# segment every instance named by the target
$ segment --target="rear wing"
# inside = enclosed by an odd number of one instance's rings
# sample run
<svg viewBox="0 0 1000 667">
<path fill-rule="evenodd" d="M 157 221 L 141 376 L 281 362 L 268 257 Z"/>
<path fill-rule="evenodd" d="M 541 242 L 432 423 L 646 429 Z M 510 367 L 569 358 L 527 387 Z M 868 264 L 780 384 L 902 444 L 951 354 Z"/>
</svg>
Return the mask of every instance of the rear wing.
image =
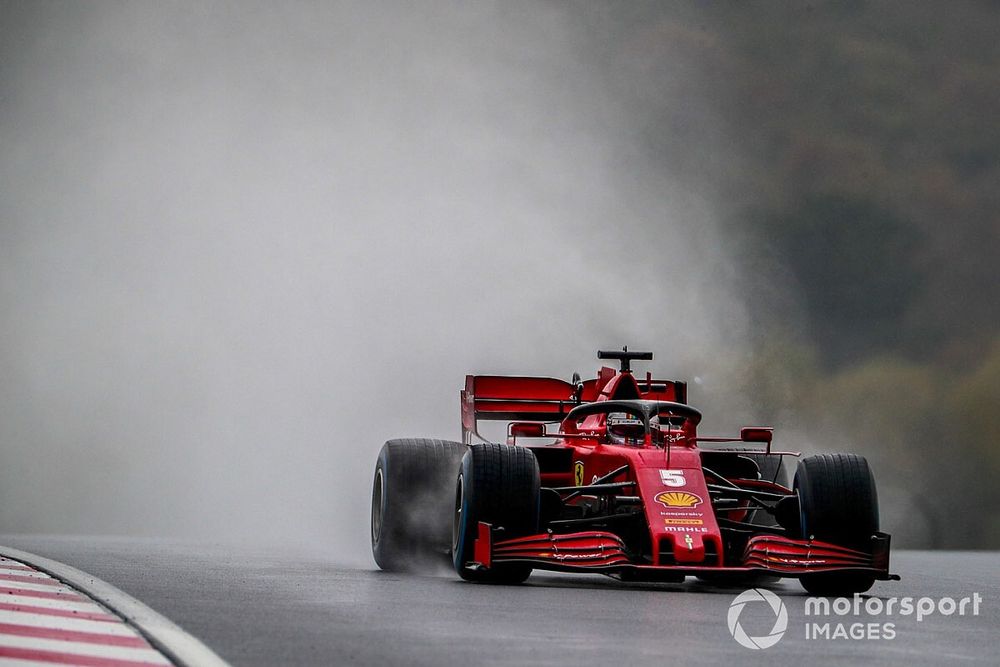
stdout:
<svg viewBox="0 0 1000 667">
<path fill-rule="evenodd" d="M 583 403 L 594 402 L 601 396 L 601 390 L 618 374 L 613 368 L 601 368 L 597 378 L 573 383 L 554 378 L 536 377 L 466 375 L 466 387 L 461 391 L 462 441 L 470 445 L 473 436 L 485 441 L 478 431 L 478 420 L 504 421 L 561 422 L 573 408 Z M 648 372 L 643 380 L 634 381 L 640 398 L 652 400 L 686 402 L 686 383 L 670 380 L 654 380 Z"/>
</svg>

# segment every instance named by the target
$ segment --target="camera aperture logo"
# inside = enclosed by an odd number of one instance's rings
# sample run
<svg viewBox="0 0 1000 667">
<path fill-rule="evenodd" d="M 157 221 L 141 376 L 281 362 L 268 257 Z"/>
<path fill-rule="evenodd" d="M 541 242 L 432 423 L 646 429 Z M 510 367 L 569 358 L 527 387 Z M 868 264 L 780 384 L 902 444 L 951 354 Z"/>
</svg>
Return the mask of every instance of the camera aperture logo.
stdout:
<svg viewBox="0 0 1000 667">
<path fill-rule="evenodd" d="M 730 605 L 727 617 L 727 622 L 730 633 L 739 644 L 750 649 L 766 649 L 778 643 L 785 633 L 788 623 L 788 614 L 785 605 L 777 595 L 767 589 L 748 589 L 736 597 Z M 775 619 L 772 628 L 768 634 L 761 636 L 749 636 L 740 623 L 740 618 L 747 606 L 752 603 L 765 603 L 752 606 L 768 609 Z"/>
</svg>

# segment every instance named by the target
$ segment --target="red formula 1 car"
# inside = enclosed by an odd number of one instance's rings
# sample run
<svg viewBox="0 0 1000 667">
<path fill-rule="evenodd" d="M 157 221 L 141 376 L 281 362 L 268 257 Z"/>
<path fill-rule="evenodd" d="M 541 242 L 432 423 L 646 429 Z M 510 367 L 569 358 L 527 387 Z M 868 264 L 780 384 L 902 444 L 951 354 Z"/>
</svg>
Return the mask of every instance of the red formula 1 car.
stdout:
<svg viewBox="0 0 1000 667">
<path fill-rule="evenodd" d="M 764 574 L 798 578 L 810 593 L 844 595 L 868 590 L 875 580 L 899 579 L 889 573 L 889 535 L 880 532 L 876 487 L 866 459 L 852 454 L 826 454 L 799 459 L 793 486 L 783 476 L 782 458 L 799 454 L 771 450 L 771 428 L 744 427 L 738 438 L 699 437 L 700 412 L 687 404 L 685 382 L 636 378 L 629 367 L 632 360 L 652 360 L 651 352 L 599 351 L 598 358 L 619 360 L 621 370 L 603 367 L 595 379 L 566 381 L 551 378 L 468 376 L 461 395 L 463 442 L 418 439 L 389 441 L 382 447 L 375 470 L 371 527 L 374 558 L 385 570 L 414 570 L 450 553 L 456 571 L 465 580 L 512 584 L 524 581 L 534 569 L 602 573 L 626 580 L 681 581 L 687 576 L 733 584 L 750 584 Z M 480 419 L 509 421 L 506 444 L 478 443 Z"/>
</svg>

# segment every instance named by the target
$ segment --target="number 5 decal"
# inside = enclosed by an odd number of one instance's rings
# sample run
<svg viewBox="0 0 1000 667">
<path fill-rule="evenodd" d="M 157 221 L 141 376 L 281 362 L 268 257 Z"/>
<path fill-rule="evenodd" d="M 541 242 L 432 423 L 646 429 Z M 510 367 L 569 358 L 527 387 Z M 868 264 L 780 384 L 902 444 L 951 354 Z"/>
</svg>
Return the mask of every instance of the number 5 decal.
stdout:
<svg viewBox="0 0 1000 667">
<path fill-rule="evenodd" d="M 681 487 L 686 485 L 686 482 L 683 470 L 668 470 L 662 469 L 659 471 L 662 483 L 666 486 L 671 487 Z"/>
</svg>

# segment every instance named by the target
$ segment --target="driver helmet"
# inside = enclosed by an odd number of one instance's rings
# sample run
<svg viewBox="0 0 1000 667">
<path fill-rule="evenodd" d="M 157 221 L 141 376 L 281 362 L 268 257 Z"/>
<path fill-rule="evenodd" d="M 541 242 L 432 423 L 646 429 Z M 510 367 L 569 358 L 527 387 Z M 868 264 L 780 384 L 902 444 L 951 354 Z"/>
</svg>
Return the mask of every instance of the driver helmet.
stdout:
<svg viewBox="0 0 1000 667">
<path fill-rule="evenodd" d="M 645 434 L 645 430 L 642 420 L 632 415 L 625 413 L 609 413 L 607 421 L 607 432 L 610 441 L 617 444 L 638 444 L 642 442 Z"/>
</svg>

